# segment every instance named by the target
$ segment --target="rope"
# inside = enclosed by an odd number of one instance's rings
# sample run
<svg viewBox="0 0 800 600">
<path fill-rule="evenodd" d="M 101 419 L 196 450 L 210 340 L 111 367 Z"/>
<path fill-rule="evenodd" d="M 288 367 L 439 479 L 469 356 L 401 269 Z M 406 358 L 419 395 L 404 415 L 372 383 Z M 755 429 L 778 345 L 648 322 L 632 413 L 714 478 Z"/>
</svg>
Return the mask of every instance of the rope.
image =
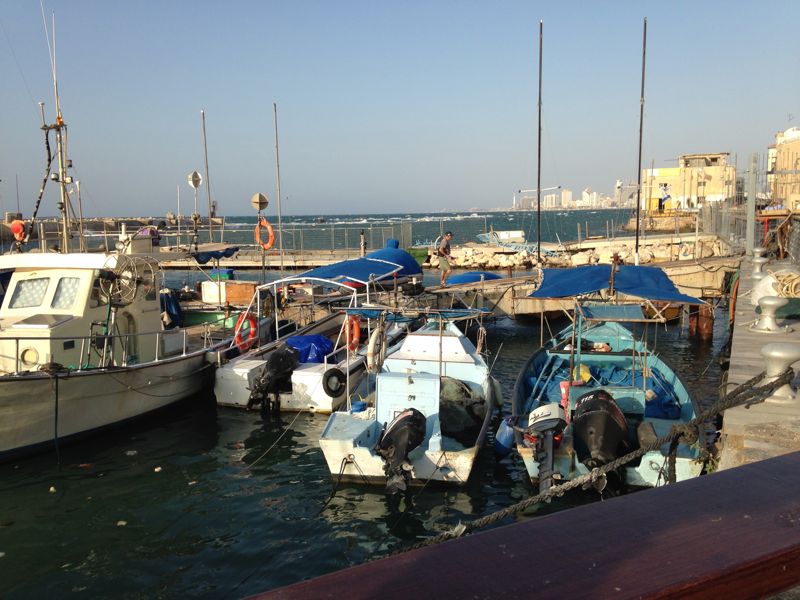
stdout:
<svg viewBox="0 0 800 600">
<path fill-rule="evenodd" d="M 730 408 L 743 405 L 747 408 L 764 400 L 780 387 L 790 382 L 794 376 L 794 370 L 790 367 L 772 382 L 756 388 L 756 384 L 765 378 L 767 372 L 762 372 L 741 385 L 735 390 L 687 423 L 673 426 L 670 432 L 649 444 L 591 471 L 587 474 L 550 488 L 546 491 L 466 524 L 460 523 L 450 530 L 394 553 L 398 554 L 406 551 L 420 548 L 460 537 L 466 534 L 486 527 L 522 511 L 535 504 L 548 501 L 578 487 L 585 487 L 594 483 L 607 474 L 644 455 L 659 448 L 663 445 L 684 436 L 693 437 L 699 427 L 712 417 Z"/>
<path fill-rule="evenodd" d="M 252 463 L 244 467 L 244 470 L 250 470 L 271 451 L 284 436 L 291 428 L 294 424 L 299 416 L 304 413 L 306 409 L 304 409 L 298 412 L 288 427 L 284 428 L 282 432 L 269 448 Z"/>
</svg>

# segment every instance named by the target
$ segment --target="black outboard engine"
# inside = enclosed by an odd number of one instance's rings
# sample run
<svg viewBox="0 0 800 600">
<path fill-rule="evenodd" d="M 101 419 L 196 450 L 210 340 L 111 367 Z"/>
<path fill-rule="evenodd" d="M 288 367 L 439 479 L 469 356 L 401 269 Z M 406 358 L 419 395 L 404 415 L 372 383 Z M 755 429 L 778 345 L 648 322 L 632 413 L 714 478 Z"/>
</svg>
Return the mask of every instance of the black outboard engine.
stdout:
<svg viewBox="0 0 800 600">
<path fill-rule="evenodd" d="M 412 466 L 408 460 L 409 453 L 419 446 L 425 438 L 426 430 L 426 417 L 417 409 L 409 408 L 396 416 L 383 430 L 374 450 L 384 459 L 384 470 L 387 478 L 386 489 L 387 493 L 392 495 L 408 489 L 408 483 L 411 478 Z"/>
<path fill-rule="evenodd" d="M 254 406 L 260 404 L 262 417 L 268 419 L 270 414 L 277 415 L 280 409 L 279 391 L 290 386 L 291 376 L 299 361 L 299 352 L 288 345 L 283 345 L 271 352 L 267 359 L 265 367 L 260 376 L 255 380 L 248 400 L 247 409 L 251 409 Z"/>
<path fill-rule="evenodd" d="M 574 438 L 573 442 L 579 461 L 591 469 L 607 464 L 623 454 L 627 448 L 627 424 L 622 411 L 609 393 L 601 389 L 584 394 L 577 399 L 572 425 Z"/>
</svg>

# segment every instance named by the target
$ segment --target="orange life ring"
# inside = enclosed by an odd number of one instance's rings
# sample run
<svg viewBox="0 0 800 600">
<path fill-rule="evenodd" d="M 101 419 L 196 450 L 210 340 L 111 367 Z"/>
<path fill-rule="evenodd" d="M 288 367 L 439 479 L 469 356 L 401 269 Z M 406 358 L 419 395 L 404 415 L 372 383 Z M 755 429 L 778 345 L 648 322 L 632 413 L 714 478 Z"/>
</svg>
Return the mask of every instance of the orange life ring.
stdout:
<svg viewBox="0 0 800 600">
<path fill-rule="evenodd" d="M 255 228 L 255 242 L 265 250 L 269 250 L 273 247 L 275 239 L 274 231 L 272 226 L 266 218 L 261 217 Z M 266 228 L 268 235 L 267 242 L 262 242 L 261 235 L 261 229 L 262 227 Z"/>
<path fill-rule="evenodd" d="M 254 315 L 248 312 L 243 312 L 240 315 L 236 323 L 235 328 L 236 334 L 234 338 L 234 342 L 240 351 L 246 351 L 252 346 L 258 334 L 257 329 L 257 321 Z M 248 328 L 246 334 L 242 327 L 245 319 L 248 323 Z"/>
<path fill-rule="evenodd" d="M 10 225 L 10 229 L 15 239 L 20 242 L 25 240 L 25 222 L 21 220 L 13 220 Z"/>
<path fill-rule="evenodd" d="M 351 352 L 355 352 L 359 345 L 360 339 L 360 325 L 359 318 L 351 314 L 345 322 L 345 334 L 347 347 Z"/>
</svg>

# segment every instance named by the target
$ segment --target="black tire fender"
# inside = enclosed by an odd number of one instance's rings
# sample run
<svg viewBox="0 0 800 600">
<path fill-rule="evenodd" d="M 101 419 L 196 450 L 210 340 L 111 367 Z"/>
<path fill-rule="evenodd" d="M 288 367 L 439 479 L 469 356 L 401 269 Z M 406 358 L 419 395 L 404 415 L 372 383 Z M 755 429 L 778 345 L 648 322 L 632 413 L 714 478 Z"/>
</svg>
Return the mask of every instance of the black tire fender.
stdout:
<svg viewBox="0 0 800 600">
<path fill-rule="evenodd" d="M 327 395 L 333 398 L 339 397 L 344 393 L 346 385 L 346 375 L 340 368 L 330 368 L 323 374 L 322 383 L 323 389 Z"/>
</svg>

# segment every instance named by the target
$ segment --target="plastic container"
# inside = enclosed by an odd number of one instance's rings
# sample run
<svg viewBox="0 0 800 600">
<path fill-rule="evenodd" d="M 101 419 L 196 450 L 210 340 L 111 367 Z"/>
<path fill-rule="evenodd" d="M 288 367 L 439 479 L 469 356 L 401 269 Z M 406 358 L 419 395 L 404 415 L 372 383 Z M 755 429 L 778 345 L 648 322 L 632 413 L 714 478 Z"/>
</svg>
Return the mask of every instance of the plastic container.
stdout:
<svg viewBox="0 0 800 600">
<path fill-rule="evenodd" d="M 508 418 L 502 420 L 495 435 L 494 449 L 497 455 L 502 456 L 506 456 L 510 451 L 514 442 L 514 431 L 509 422 Z"/>
<path fill-rule="evenodd" d="M 351 413 L 363 412 L 367 407 L 367 403 L 363 401 L 351 401 Z"/>
</svg>

